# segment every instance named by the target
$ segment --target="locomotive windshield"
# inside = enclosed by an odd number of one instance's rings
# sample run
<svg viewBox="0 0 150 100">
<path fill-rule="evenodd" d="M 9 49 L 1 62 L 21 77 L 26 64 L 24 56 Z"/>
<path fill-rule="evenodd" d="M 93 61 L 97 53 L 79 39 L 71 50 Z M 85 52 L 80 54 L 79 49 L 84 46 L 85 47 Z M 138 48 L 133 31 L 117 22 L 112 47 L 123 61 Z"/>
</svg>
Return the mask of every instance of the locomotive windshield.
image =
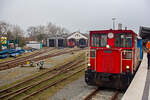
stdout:
<svg viewBox="0 0 150 100">
<path fill-rule="evenodd" d="M 106 33 L 102 34 L 96 33 L 98 34 L 91 34 L 91 46 L 94 47 L 106 47 L 107 43 L 107 34 Z"/>
<path fill-rule="evenodd" d="M 119 33 L 115 34 L 115 47 L 130 47 L 131 48 L 132 47 L 132 43 L 133 35 L 132 34 L 124 33 Z"/>
</svg>

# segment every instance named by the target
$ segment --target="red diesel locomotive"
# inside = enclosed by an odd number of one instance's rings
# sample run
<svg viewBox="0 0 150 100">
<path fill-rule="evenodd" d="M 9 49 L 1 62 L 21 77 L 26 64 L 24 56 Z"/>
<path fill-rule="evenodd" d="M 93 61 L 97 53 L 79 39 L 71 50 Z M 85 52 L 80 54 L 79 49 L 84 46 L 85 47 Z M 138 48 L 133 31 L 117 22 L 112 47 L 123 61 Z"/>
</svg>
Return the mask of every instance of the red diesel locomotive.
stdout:
<svg viewBox="0 0 150 100">
<path fill-rule="evenodd" d="M 141 59 L 140 58 L 141 55 L 140 54 L 141 44 L 140 46 L 136 46 L 140 43 L 136 43 L 138 42 L 137 34 L 136 34 L 131 30 L 101 30 L 99 31 L 90 31 L 90 62 L 86 71 L 85 72 L 85 80 L 88 85 L 97 85 L 101 87 L 105 87 L 121 89 L 126 89 L 130 83 L 137 69 Z"/>
</svg>

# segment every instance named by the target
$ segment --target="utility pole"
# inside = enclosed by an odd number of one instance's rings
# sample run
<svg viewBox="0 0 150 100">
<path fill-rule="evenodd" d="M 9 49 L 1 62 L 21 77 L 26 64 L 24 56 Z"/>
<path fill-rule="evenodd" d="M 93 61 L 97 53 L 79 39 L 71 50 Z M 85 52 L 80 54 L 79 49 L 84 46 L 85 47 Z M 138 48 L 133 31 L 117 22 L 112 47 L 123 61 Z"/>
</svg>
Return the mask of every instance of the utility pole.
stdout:
<svg viewBox="0 0 150 100">
<path fill-rule="evenodd" d="M 112 18 L 113 24 L 113 30 L 115 30 L 115 22 L 116 18 Z"/>
</svg>

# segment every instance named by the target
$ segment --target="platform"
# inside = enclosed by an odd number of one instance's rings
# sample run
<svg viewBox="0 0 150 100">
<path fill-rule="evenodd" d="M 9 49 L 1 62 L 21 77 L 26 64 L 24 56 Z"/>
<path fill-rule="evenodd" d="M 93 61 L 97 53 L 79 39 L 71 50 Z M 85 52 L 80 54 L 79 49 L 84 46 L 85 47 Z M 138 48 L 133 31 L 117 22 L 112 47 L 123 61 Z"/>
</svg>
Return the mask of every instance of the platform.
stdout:
<svg viewBox="0 0 150 100">
<path fill-rule="evenodd" d="M 126 92 L 122 98 L 122 100 L 150 100 L 150 94 L 149 89 L 150 91 L 149 87 L 150 83 L 150 70 L 147 70 L 147 55 L 148 54 L 144 53 L 144 56 L 140 66 L 133 80 L 128 88 Z"/>
</svg>

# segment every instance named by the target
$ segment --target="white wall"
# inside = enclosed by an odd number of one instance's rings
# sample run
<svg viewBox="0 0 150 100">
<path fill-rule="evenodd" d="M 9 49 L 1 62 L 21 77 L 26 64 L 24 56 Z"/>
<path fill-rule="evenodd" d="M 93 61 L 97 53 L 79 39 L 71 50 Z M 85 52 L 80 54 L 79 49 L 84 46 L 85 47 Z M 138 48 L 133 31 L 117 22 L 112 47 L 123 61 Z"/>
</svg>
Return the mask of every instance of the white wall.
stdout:
<svg viewBox="0 0 150 100">
<path fill-rule="evenodd" d="M 27 47 L 35 48 L 36 49 L 40 49 L 40 43 L 35 43 L 37 44 L 26 44 Z"/>
</svg>

